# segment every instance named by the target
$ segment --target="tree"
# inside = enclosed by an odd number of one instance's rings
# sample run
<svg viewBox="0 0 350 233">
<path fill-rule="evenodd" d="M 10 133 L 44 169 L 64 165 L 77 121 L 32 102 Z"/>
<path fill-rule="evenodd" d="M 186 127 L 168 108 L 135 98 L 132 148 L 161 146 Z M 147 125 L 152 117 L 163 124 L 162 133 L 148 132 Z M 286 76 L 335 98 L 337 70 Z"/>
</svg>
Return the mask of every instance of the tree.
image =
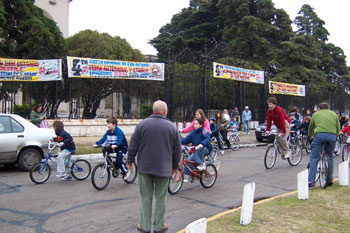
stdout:
<svg viewBox="0 0 350 233">
<path fill-rule="evenodd" d="M 14 1 L 8 0 L 0 0 L 0 57 L 23 59 L 44 59 L 48 58 L 59 57 L 64 54 L 65 42 L 62 34 L 54 21 L 46 17 L 41 9 L 35 6 L 33 0 L 18 0 Z M 20 83 L 16 82 L 12 83 L 6 82 L 2 82 L 0 98 L 8 98 L 9 92 L 16 93 L 21 84 L 23 91 L 36 101 L 44 104 L 45 109 L 50 109 L 52 105 L 57 105 L 56 100 L 49 97 L 52 93 L 51 88 L 53 83 L 48 84 L 42 82 L 34 84 L 30 83 Z"/>
<path fill-rule="evenodd" d="M 106 33 L 100 33 L 96 31 L 88 30 L 84 30 L 67 39 L 67 43 L 68 49 L 67 53 L 69 56 L 86 57 L 103 59 L 135 61 L 144 61 L 144 57 L 138 50 L 134 49 L 123 39 L 118 36 L 114 37 Z M 97 109 L 99 107 L 101 100 L 105 98 L 117 90 L 122 91 L 128 96 L 131 91 L 124 90 L 125 83 L 134 82 L 136 80 L 113 80 L 92 78 L 90 79 L 80 79 L 79 82 L 78 87 L 73 87 L 76 91 L 73 92 L 75 98 L 81 97 L 84 106 L 83 115 L 84 118 L 95 118 Z"/>
</svg>

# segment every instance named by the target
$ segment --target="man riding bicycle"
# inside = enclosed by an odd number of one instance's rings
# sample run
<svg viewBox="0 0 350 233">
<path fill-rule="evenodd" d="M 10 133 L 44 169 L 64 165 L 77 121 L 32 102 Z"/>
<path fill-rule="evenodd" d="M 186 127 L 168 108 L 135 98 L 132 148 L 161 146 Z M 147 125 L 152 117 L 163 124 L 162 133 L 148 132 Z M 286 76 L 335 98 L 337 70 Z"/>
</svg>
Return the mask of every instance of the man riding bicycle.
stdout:
<svg viewBox="0 0 350 233">
<path fill-rule="evenodd" d="M 267 100 L 268 106 L 266 131 L 267 134 L 271 133 L 270 132 L 272 122 L 273 120 L 274 124 L 277 128 L 277 142 L 281 149 L 285 159 L 291 157 L 291 150 L 289 149 L 287 139 L 289 135 L 290 131 L 290 126 L 291 122 L 289 117 L 281 107 L 277 106 L 277 99 L 273 97 L 271 97 Z"/>
<path fill-rule="evenodd" d="M 319 111 L 314 114 L 312 118 L 309 126 L 308 135 L 312 139 L 311 149 L 310 164 L 308 180 L 309 184 L 309 188 L 315 186 L 315 179 L 317 166 L 322 150 L 325 150 L 329 158 L 329 181 L 328 185 L 333 185 L 333 155 L 337 137 L 340 131 L 340 125 L 339 120 L 335 112 L 329 110 L 329 104 L 325 102 L 319 104 Z"/>
</svg>

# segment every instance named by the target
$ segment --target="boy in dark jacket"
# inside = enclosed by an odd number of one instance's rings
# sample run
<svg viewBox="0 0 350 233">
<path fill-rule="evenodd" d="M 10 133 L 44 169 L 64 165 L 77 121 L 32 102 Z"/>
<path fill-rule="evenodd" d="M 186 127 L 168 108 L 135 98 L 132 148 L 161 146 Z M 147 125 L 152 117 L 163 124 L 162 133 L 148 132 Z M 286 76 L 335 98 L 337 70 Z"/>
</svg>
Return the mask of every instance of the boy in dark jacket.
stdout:
<svg viewBox="0 0 350 233">
<path fill-rule="evenodd" d="M 65 177 L 65 164 L 64 164 L 66 157 L 75 152 L 76 147 L 74 142 L 73 139 L 69 133 L 64 130 L 64 126 L 63 122 L 59 121 L 55 121 L 53 124 L 53 127 L 57 136 L 57 138 L 58 139 L 54 140 L 60 144 L 61 151 L 58 153 L 57 162 L 57 173 L 59 173 L 55 176 L 58 177 L 64 180 L 67 179 L 71 179 L 71 176 Z"/>
<path fill-rule="evenodd" d="M 203 127 L 204 123 L 203 119 L 199 118 L 196 118 L 194 124 L 195 131 L 194 129 L 187 137 L 182 139 L 181 141 L 182 145 L 192 143 L 195 148 L 195 152 L 190 156 L 189 156 L 188 160 L 193 161 L 194 161 L 200 164 L 196 168 L 203 171 L 206 167 L 204 161 L 204 156 L 210 153 L 212 148 L 212 146 L 210 142 L 210 137 L 209 133 L 207 129 Z M 187 168 L 186 169 L 185 167 L 184 172 L 187 176 L 184 181 L 185 182 L 191 182 L 192 180 L 190 176 L 188 176 L 190 172 Z M 188 165 L 191 169 L 192 171 L 193 165 L 189 163 Z"/>
<path fill-rule="evenodd" d="M 128 169 L 126 165 L 123 161 L 123 156 L 127 153 L 128 145 L 127 140 L 122 130 L 118 127 L 117 126 L 117 119 L 114 117 L 110 117 L 106 120 L 108 129 L 105 134 L 100 140 L 96 142 L 96 145 L 105 147 L 103 148 L 102 150 L 104 157 L 106 153 L 117 153 L 116 162 L 116 167 L 121 169 L 124 176 L 127 176 L 123 178 L 127 178 L 128 174 L 127 175 Z M 108 142 L 109 146 L 106 147 L 105 146 Z"/>
</svg>

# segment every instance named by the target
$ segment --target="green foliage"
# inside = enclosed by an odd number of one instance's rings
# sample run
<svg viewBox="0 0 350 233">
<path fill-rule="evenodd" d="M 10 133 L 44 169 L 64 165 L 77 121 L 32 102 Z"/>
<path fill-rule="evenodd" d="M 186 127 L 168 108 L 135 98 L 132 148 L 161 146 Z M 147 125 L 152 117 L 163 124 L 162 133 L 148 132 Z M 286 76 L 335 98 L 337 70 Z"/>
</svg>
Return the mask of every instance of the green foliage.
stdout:
<svg viewBox="0 0 350 233">
<path fill-rule="evenodd" d="M 27 119 L 30 118 L 30 114 L 32 110 L 32 109 L 35 104 L 24 104 L 22 105 L 15 105 L 14 108 L 14 114 L 16 114 L 22 116 L 22 117 Z"/>
<path fill-rule="evenodd" d="M 141 118 L 145 118 L 149 116 L 153 113 L 152 105 L 150 105 L 142 104 L 141 107 Z"/>
</svg>

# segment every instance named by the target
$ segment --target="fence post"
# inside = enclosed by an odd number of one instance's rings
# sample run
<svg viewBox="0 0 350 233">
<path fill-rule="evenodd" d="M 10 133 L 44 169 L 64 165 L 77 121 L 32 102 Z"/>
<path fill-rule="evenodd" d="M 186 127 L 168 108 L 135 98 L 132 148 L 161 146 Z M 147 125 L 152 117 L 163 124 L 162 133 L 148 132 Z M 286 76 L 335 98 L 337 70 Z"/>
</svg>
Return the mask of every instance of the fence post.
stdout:
<svg viewBox="0 0 350 233">
<path fill-rule="evenodd" d="M 306 169 L 301 172 L 298 173 L 297 177 L 298 195 L 298 199 L 301 200 L 305 200 L 309 199 L 308 179 L 308 169 Z"/>
<path fill-rule="evenodd" d="M 343 162 L 339 164 L 339 185 L 346 186 L 350 185 L 349 184 L 349 158 L 348 160 Z"/>
<path fill-rule="evenodd" d="M 186 233 L 206 233 L 207 225 L 207 220 L 206 218 L 202 218 L 193 222 L 186 226 Z"/>
<path fill-rule="evenodd" d="M 242 225 L 248 225 L 251 223 L 253 212 L 253 205 L 255 189 L 255 182 L 251 182 L 253 183 L 246 184 L 244 187 L 243 197 L 242 204 L 241 216 L 240 223 Z"/>
</svg>

